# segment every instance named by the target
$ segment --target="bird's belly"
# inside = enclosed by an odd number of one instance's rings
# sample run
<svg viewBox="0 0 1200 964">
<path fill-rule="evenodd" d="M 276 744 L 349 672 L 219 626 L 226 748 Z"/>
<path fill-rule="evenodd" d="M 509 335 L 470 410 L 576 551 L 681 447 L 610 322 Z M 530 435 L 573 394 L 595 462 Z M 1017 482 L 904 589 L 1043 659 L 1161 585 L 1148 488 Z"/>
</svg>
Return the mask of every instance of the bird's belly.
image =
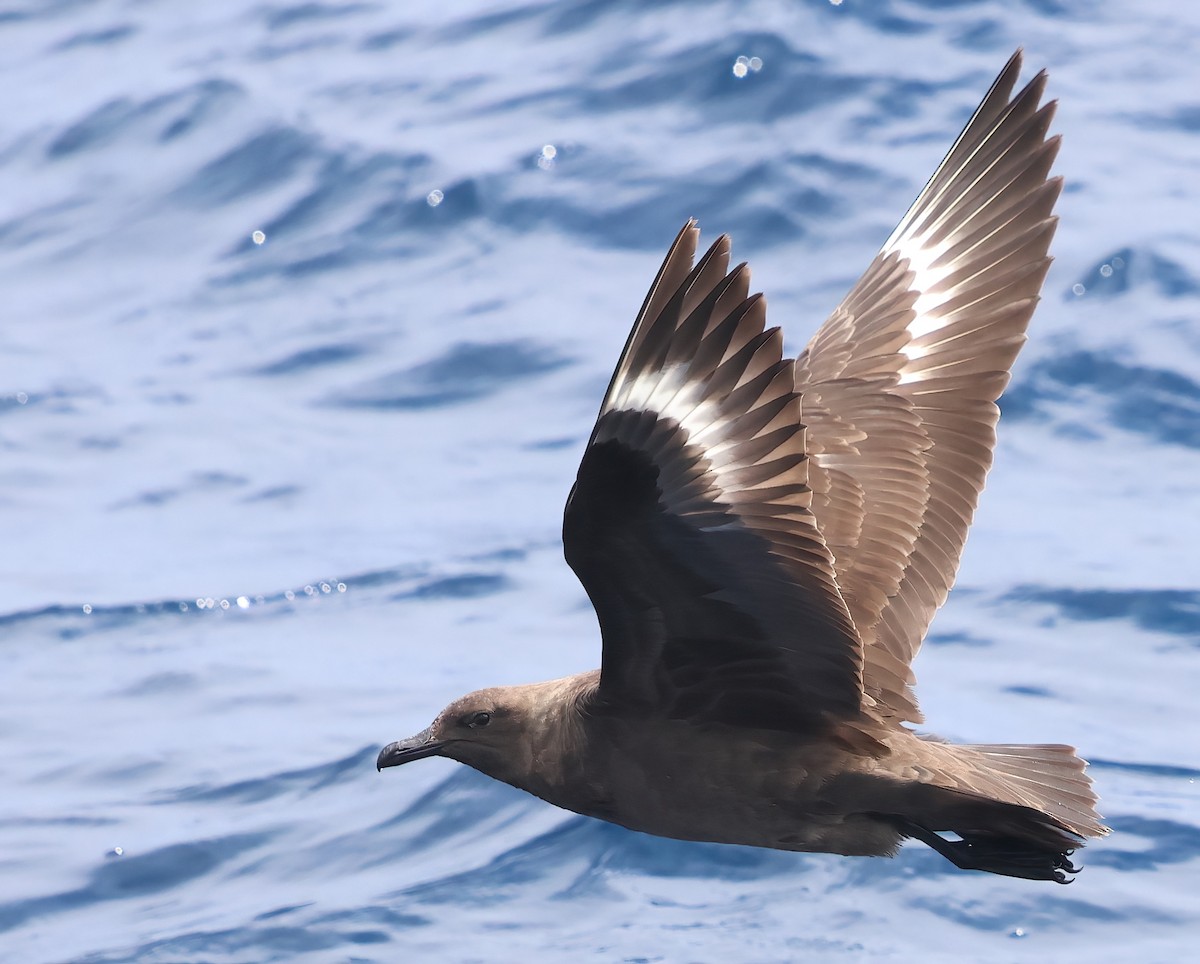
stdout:
<svg viewBox="0 0 1200 964">
<path fill-rule="evenodd" d="M 847 812 L 831 807 L 820 793 L 829 776 L 831 763 L 826 748 L 797 746 L 784 749 L 737 740 L 732 743 L 709 737 L 689 741 L 686 737 L 669 743 L 670 753 L 650 753 L 631 746 L 607 759 L 603 776 L 592 784 L 602 789 L 596 806 L 584 812 L 642 832 L 680 839 L 849 855 L 877 855 L 893 853 L 900 839 L 894 828 L 864 812 Z"/>
</svg>

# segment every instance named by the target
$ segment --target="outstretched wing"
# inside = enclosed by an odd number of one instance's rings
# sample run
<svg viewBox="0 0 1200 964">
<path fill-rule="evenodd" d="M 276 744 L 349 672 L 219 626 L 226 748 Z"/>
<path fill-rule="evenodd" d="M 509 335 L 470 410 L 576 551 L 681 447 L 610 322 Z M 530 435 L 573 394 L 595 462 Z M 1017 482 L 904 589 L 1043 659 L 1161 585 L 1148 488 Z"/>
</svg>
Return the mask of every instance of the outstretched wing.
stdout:
<svg viewBox="0 0 1200 964">
<path fill-rule="evenodd" d="M 955 578 L 964 541 L 991 461 L 999 412 L 995 402 L 1006 386 L 1050 261 L 1047 251 L 1057 221 L 1051 214 L 1062 180 L 1047 177 L 1060 139 L 1046 137 L 1056 104 L 1039 105 L 1047 78 L 1043 71 L 1015 97 L 1011 97 L 1021 62 L 1019 50 L 1003 70 L 944 160 L 866 272 L 796 360 L 796 384 L 804 399 L 814 514 L 834 556 L 837 580 L 864 643 L 864 688 L 886 715 L 920 722 L 909 665 Z"/>
<path fill-rule="evenodd" d="M 810 510 L 805 441 L 792 360 L 783 358 L 779 329 L 766 329 L 762 296 L 748 297 L 749 273 L 744 264 L 728 272 L 729 241 L 722 236 L 692 269 L 699 231 L 690 221 L 675 240 L 640 313 L 613 376 L 567 504 L 564 522 L 565 555 L 595 606 L 603 636 L 600 701 L 655 716 L 797 731 L 858 716 L 862 699 L 860 642 L 835 582 L 832 560 Z"/>
</svg>

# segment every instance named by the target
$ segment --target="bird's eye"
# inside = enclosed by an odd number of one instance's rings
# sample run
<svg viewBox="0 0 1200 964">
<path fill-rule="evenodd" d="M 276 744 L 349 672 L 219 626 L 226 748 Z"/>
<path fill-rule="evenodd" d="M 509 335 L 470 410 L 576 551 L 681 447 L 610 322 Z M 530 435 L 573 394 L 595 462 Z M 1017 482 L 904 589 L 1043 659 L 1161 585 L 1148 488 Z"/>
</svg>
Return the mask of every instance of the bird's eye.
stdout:
<svg viewBox="0 0 1200 964">
<path fill-rule="evenodd" d="M 464 722 L 467 727 L 474 729 L 487 726 L 491 720 L 491 714 L 485 711 L 475 713 L 466 718 Z"/>
</svg>

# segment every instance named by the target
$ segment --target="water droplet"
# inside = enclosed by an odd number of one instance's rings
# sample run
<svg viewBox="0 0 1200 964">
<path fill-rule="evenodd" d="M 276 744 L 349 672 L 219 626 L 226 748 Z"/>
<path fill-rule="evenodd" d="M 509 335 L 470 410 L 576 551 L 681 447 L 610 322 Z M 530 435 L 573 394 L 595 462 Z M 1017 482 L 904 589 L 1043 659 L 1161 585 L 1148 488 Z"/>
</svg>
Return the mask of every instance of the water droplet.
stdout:
<svg viewBox="0 0 1200 964">
<path fill-rule="evenodd" d="M 748 61 L 743 57 L 739 57 L 732 67 L 732 72 L 735 77 L 739 79 L 744 78 L 748 72 Z"/>
<path fill-rule="evenodd" d="M 762 59 L 756 55 L 749 58 L 748 63 L 749 69 L 754 72 L 758 72 L 762 69 L 763 63 Z"/>
<path fill-rule="evenodd" d="M 336 585 L 337 591 L 340 593 L 345 593 L 347 588 L 346 584 L 342 582 L 338 582 Z"/>
<path fill-rule="evenodd" d="M 244 609 L 249 608 L 250 604 L 249 599 L 245 596 L 240 596 L 236 598 L 236 603 L 239 608 Z"/>
<path fill-rule="evenodd" d="M 106 852 L 105 856 L 110 858 L 123 856 L 124 852 L 123 848 L 120 846 L 115 846 Z"/>
<path fill-rule="evenodd" d="M 427 204 L 431 207 L 437 207 L 444 199 L 444 193 L 439 189 L 434 189 L 428 193 L 426 198 Z"/>
<path fill-rule="evenodd" d="M 1084 295 L 1086 291 L 1086 287 L 1081 283 L 1077 283 L 1072 286 L 1072 291 L 1075 296 L 1079 297 Z"/>
<path fill-rule="evenodd" d="M 295 596 L 294 592 L 290 590 L 286 590 L 284 594 L 286 600 L 290 601 L 294 600 Z"/>
<path fill-rule="evenodd" d="M 15 396 L 17 403 L 23 405 L 27 403 L 28 399 L 28 394 L 22 391 L 18 391 Z"/>
<path fill-rule="evenodd" d="M 1099 269 L 1099 273 L 1101 276 L 1106 278 L 1112 276 L 1113 272 L 1113 267 L 1109 264 L 1102 264 Z"/>
<path fill-rule="evenodd" d="M 266 237 L 265 233 L 261 230 L 256 230 L 252 232 L 251 238 L 254 244 L 260 246 L 265 243 Z"/>
<path fill-rule="evenodd" d="M 90 615 L 93 610 L 91 604 L 84 604 L 82 607 L 82 612 L 86 615 Z"/>
</svg>

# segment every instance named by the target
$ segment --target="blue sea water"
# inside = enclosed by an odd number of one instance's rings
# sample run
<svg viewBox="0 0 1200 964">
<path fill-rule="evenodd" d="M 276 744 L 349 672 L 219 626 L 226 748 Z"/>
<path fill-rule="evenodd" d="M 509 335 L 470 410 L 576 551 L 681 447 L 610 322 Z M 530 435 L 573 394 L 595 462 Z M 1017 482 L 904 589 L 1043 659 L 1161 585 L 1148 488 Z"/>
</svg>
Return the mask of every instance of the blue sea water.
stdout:
<svg viewBox="0 0 1200 964">
<path fill-rule="evenodd" d="M 1200 557 L 1200 8 L 1175 2 L 934 0 L 300 2 L 19 0 L 0 7 L 0 959 L 15 961 L 1177 961 L 1193 957 L 1200 932 Z M 612 365 L 663 252 L 684 218 L 696 215 L 708 237 L 728 231 L 796 351 L 880 245 L 1008 56 L 1021 44 L 1031 73 L 1049 67 L 1066 181 L 1053 267 L 1009 396 L 996 461 L 955 590 L 916 665 L 930 729 L 954 740 L 1074 742 L 1090 760 L 1113 836 L 1080 853 L 1085 870 L 1070 889 L 961 872 L 917 844 L 892 861 L 793 854 L 659 840 L 565 813 L 443 760 L 375 774 L 378 746 L 421 729 L 447 700 L 477 686 L 548 678 L 597 666 L 599 634 L 583 592 L 561 559 L 560 510 Z"/>
</svg>

